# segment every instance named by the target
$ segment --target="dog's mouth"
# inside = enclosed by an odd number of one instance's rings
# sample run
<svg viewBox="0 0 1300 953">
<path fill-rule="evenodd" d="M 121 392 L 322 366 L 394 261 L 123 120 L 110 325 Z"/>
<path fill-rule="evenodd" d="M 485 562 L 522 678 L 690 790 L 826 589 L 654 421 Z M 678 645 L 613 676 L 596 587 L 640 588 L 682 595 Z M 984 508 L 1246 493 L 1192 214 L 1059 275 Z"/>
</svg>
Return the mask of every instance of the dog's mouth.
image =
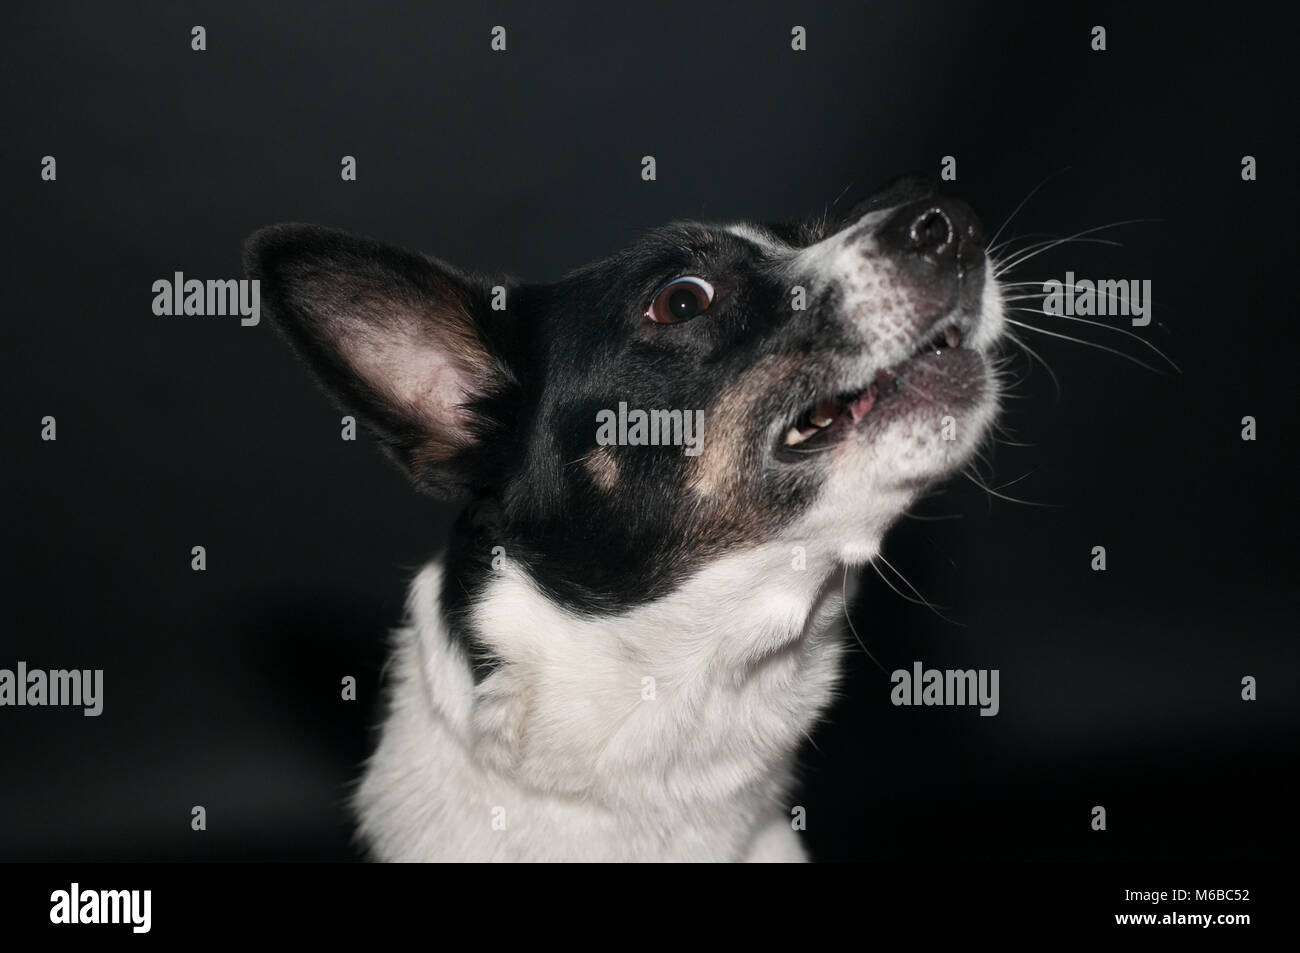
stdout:
<svg viewBox="0 0 1300 953">
<path fill-rule="evenodd" d="M 958 318 L 946 322 L 906 359 L 890 367 L 879 370 L 865 387 L 818 399 L 794 419 L 783 432 L 778 449 L 784 455 L 808 453 L 829 448 L 887 414 L 887 407 L 897 405 L 910 396 L 916 402 L 925 401 L 936 402 L 945 395 L 910 380 L 914 371 L 922 371 L 922 376 L 930 378 L 921 365 L 943 360 L 945 353 L 961 352 L 974 357 L 970 347 L 963 347 L 964 336 Z M 953 383 L 953 374 L 944 372 L 939 375 L 941 385 Z"/>
</svg>

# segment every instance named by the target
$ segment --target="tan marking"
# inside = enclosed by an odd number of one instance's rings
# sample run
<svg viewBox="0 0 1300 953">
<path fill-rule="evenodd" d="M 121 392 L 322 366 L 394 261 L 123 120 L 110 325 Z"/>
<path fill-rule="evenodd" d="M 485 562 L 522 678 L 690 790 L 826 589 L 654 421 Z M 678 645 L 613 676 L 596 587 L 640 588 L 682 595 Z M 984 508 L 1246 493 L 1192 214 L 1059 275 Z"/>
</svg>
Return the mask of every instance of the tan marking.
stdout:
<svg viewBox="0 0 1300 953">
<path fill-rule="evenodd" d="M 619 476 L 617 462 L 614 457 L 612 448 L 608 446 L 598 446 L 583 457 L 583 464 L 597 486 L 606 491 L 612 490 L 617 484 Z"/>
<path fill-rule="evenodd" d="M 713 407 L 705 410 L 703 447 L 686 482 L 687 488 L 703 498 L 729 505 L 743 505 L 743 500 L 721 500 L 725 494 L 735 495 L 741 492 L 745 480 L 757 465 L 763 448 L 751 446 L 754 414 L 775 384 L 791 375 L 802 363 L 797 355 L 765 356 L 747 370 L 737 381 L 722 391 Z"/>
</svg>

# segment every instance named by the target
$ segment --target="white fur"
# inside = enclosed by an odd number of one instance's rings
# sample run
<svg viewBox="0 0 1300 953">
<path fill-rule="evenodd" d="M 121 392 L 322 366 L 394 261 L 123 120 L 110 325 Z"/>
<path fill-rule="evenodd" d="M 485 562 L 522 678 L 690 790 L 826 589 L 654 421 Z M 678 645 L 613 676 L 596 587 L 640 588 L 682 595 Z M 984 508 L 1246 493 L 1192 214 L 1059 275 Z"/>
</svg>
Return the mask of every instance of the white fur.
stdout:
<svg viewBox="0 0 1300 953">
<path fill-rule="evenodd" d="M 746 240 L 760 248 L 770 255 L 777 256 L 785 256 L 791 253 L 790 246 L 765 229 L 760 228 L 748 223 L 737 223 L 724 227 L 729 233 Z"/>
<path fill-rule="evenodd" d="M 711 562 L 670 594 L 613 617 L 582 617 L 564 610 L 541 593 L 520 565 L 506 558 L 471 611 L 473 627 L 500 666 L 477 686 L 463 651 L 445 630 L 438 605 L 442 567 L 431 563 L 416 578 L 408 599 L 409 622 L 397 633 L 389 716 L 355 798 L 363 837 L 382 860 L 802 860 L 806 855 L 791 822 L 793 759 L 798 746 L 830 699 L 837 676 L 846 568 L 875 558 L 885 530 L 912 503 L 919 483 L 943 477 L 968 460 L 996 411 L 996 382 L 989 374 L 984 400 L 960 421 L 956 440 L 941 440 L 931 421 L 903 420 L 872 440 L 850 440 L 834 448 L 819 499 L 777 541 Z M 900 293 L 886 263 L 863 260 L 862 246 L 847 247 L 846 230 L 793 256 L 791 267 L 844 283 L 848 306 L 862 312 L 864 338 L 874 347 L 864 374 L 904 356 L 916 345 L 877 304 Z M 987 271 L 981 320 L 972 346 L 986 352 L 1002 329 L 1001 293 Z M 781 252 L 779 242 L 754 228 L 732 228 L 732 232 Z"/>
<path fill-rule="evenodd" d="M 791 824 L 792 754 L 830 698 L 841 644 L 832 626 L 844 609 L 829 553 L 813 552 L 805 570 L 793 569 L 790 546 L 765 546 L 710 565 L 670 595 L 612 619 L 581 619 L 550 603 L 512 561 L 498 569 L 475 613 L 475 623 L 491 650 L 507 662 L 475 688 L 466 659 L 441 626 L 436 603 L 442 569 L 431 563 L 417 576 L 409 598 L 410 624 L 398 632 L 390 714 L 356 797 L 363 835 L 383 860 L 791 860 L 805 857 Z M 653 678 L 654 698 L 648 700 L 646 678 Z"/>
</svg>

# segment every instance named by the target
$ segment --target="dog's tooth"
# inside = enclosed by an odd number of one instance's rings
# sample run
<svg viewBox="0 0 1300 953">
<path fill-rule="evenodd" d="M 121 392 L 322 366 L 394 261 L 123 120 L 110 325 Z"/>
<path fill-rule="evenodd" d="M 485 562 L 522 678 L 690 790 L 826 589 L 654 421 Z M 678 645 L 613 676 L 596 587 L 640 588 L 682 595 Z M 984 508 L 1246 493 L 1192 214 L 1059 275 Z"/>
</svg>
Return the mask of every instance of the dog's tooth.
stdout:
<svg viewBox="0 0 1300 953">
<path fill-rule="evenodd" d="M 791 427 L 785 437 L 784 443 L 788 446 L 793 446 L 804 441 L 808 438 L 802 433 L 798 427 Z"/>
<path fill-rule="evenodd" d="M 814 427 L 822 428 L 829 426 L 840 412 L 843 407 L 837 398 L 827 398 L 818 402 L 811 413 L 809 420 Z"/>
</svg>

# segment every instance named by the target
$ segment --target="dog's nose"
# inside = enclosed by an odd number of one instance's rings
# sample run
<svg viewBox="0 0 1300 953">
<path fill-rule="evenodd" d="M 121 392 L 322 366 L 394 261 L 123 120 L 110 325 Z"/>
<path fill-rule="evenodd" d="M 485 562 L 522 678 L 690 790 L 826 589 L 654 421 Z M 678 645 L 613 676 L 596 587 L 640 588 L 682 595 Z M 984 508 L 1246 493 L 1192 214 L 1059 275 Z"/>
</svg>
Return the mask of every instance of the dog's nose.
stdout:
<svg viewBox="0 0 1300 953">
<path fill-rule="evenodd" d="M 877 242 L 883 251 L 913 258 L 921 258 L 937 266 L 953 263 L 960 275 L 978 265 L 983 259 L 983 238 L 979 222 L 973 211 L 966 203 L 954 198 L 933 196 L 903 206 L 895 211 L 877 233 Z"/>
</svg>

